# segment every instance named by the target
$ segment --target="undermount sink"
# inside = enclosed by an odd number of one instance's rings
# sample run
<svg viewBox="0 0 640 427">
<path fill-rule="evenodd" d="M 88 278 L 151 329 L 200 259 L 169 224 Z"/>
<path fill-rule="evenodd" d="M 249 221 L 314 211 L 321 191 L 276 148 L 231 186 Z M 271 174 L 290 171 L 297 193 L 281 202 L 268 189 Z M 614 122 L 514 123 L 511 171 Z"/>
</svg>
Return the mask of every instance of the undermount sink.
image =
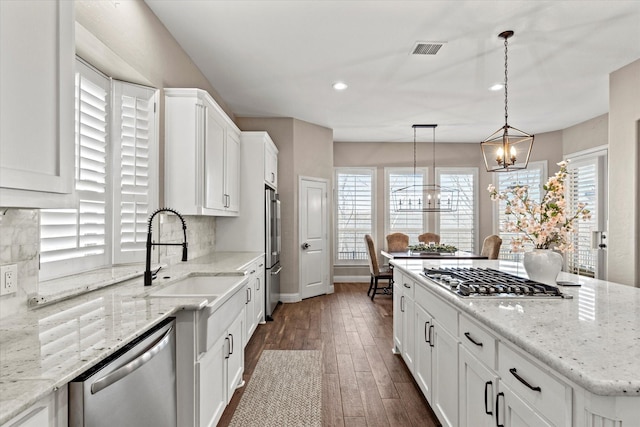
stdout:
<svg viewBox="0 0 640 427">
<path fill-rule="evenodd" d="M 188 277 L 157 291 L 149 293 L 150 297 L 168 297 L 172 298 L 187 297 L 206 297 L 210 302 L 230 289 L 245 278 L 242 276 L 195 276 Z"/>
</svg>

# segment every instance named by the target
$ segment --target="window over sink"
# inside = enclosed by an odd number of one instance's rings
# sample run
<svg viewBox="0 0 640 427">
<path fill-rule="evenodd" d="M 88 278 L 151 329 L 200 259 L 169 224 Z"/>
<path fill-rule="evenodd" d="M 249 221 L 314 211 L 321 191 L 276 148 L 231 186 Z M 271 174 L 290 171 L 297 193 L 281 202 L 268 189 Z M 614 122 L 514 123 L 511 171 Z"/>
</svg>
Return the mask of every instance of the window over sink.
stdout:
<svg viewBox="0 0 640 427">
<path fill-rule="evenodd" d="M 40 265 L 40 280 L 46 280 L 116 264 L 144 261 L 146 234 L 146 222 L 149 214 L 157 207 L 158 183 L 158 126 L 156 102 L 159 90 L 111 79 L 78 58 L 76 64 L 75 109 L 75 183 L 76 207 L 68 209 L 43 209 L 40 213 Z"/>
</svg>

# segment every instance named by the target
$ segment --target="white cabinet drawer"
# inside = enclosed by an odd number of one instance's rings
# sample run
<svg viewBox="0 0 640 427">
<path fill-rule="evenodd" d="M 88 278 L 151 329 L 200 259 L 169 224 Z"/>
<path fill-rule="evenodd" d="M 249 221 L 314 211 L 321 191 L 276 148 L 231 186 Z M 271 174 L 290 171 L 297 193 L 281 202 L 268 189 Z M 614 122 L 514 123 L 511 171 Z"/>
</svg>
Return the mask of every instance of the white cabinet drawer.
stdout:
<svg viewBox="0 0 640 427">
<path fill-rule="evenodd" d="M 401 275 L 401 281 L 397 284 L 402 287 L 402 292 L 405 297 L 410 299 L 413 300 L 414 298 L 414 293 L 415 289 L 417 286 L 415 282 L 409 277 L 405 275 Z"/>
<path fill-rule="evenodd" d="M 460 319 L 459 338 L 463 346 L 488 367 L 495 370 L 496 358 L 496 339 L 483 328 L 478 325 L 467 317 L 461 314 Z"/>
<path fill-rule="evenodd" d="M 498 370 L 501 380 L 505 384 L 540 414 L 557 426 L 570 426 L 572 410 L 572 389 L 547 371 L 533 363 L 501 342 L 498 346 Z"/>
<path fill-rule="evenodd" d="M 457 310 L 451 306 L 446 302 L 442 300 L 426 289 L 423 285 L 417 284 L 415 287 L 415 302 L 428 312 L 432 316 L 452 335 L 457 338 L 458 332 Z"/>
</svg>

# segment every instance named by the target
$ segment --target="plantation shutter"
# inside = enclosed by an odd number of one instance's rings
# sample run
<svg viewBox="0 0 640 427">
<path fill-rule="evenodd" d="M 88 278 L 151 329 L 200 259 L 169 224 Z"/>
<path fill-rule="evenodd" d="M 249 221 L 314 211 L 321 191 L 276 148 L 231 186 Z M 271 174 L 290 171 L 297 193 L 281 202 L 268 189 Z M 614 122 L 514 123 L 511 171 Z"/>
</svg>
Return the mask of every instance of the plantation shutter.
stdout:
<svg viewBox="0 0 640 427">
<path fill-rule="evenodd" d="M 75 179 L 75 190 L 78 200 L 76 209 L 41 209 L 41 246 L 40 250 L 41 278 L 51 278 L 72 273 L 78 269 L 87 269 L 104 265 L 108 262 L 107 243 L 109 215 L 107 208 L 108 199 L 107 178 L 108 169 L 107 156 L 109 96 L 110 80 L 81 62 L 77 62 L 75 93 L 76 164 Z"/>
<path fill-rule="evenodd" d="M 373 235 L 373 218 L 374 210 L 373 197 L 374 171 L 369 169 L 361 170 L 336 170 L 336 222 L 337 226 L 336 251 L 336 261 L 352 261 L 361 262 L 367 260 L 367 250 L 364 240 L 365 234 Z"/>
<path fill-rule="evenodd" d="M 157 208 L 157 189 L 155 185 L 157 181 L 157 116 L 155 105 L 157 90 L 119 81 L 113 81 L 113 121 L 112 125 L 114 201 L 114 238 L 113 243 L 114 263 L 124 263 L 144 261 L 147 226 L 147 220 L 152 211 Z"/>
<path fill-rule="evenodd" d="M 568 209 L 571 215 L 577 211 L 579 203 L 586 203 L 588 208 L 591 212 L 591 219 L 586 221 L 579 219 L 574 222 L 574 231 L 571 236 L 571 240 L 574 246 L 574 251 L 566 253 L 566 268 L 568 272 L 595 278 L 598 263 L 597 252 L 591 248 L 591 232 L 598 230 L 598 210 L 599 202 L 598 197 L 599 193 L 598 178 L 598 157 L 584 160 L 570 162 L 568 166 L 569 173 L 566 198 Z"/>
<path fill-rule="evenodd" d="M 529 163 L 528 169 L 509 172 L 502 172 L 494 174 L 498 177 L 497 190 L 501 192 L 516 186 L 529 186 L 529 196 L 534 200 L 539 203 L 542 196 L 542 190 L 544 167 L 544 163 Z M 499 235 L 503 241 L 503 243 L 500 249 L 499 258 L 501 259 L 519 261 L 519 255 L 512 253 L 510 244 L 513 237 L 517 237 L 520 233 L 509 233 L 502 230 L 502 224 L 509 220 L 509 216 L 504 213 L 506 206 L 506 202 L 501 199 L 498 203 L 498 213 Z M 525 243 L 526 250 L 534 247 L 529 243 Z"/>
<path fill-rule="evenodd" d="M 388 233 L 393 233 L 400 232 L 408 235 L 410 244 L 417 244 L 419 234 L 424 233 L 425 213 L 421 212 L 395 212 L 394 191 L 400 189 L 413 185 L 420 186 L 425 185 L 425 178 L 427 174 L 425 169 L 416 170 L 415 176 L 413 168 L 404 170 L 388 170 L 387 175 L 388 199 L 388 209 L 387 216 L 388 220 L 387 229 Z"/>
<path fill-rule="evenodd" d="M 437 174 L 440 186 L 447 188 L 458 189 L 458 206 L 457 211 L 451 212 L 441 212 L 439 216 L 439 232 L 442 243 L 455 246 L 460 250 L 472 252 L 476 251 L 476 225 L 477 221 L 476 214 L 476 192 L 477 170 L 449 170 L 446 168 L 438 168 Z"/>
</svg>

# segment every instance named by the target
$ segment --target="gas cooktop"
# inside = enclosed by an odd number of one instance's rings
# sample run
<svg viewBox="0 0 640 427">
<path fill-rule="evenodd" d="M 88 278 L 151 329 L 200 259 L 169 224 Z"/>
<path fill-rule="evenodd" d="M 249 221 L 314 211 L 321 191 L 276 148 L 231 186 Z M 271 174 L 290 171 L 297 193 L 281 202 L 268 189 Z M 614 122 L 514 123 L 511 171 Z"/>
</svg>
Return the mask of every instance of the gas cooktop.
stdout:
<svg viewBox="0 0 640 427">
<path fill-rule="evenodd" d="M 489 268 L 425 268 L 421 274 L 437 284 L 461 297 L 483 297 L 506 298 L 572 298 L 572 296 L 563 294 L 557 287 L 541 283 Z"/>
</svg>

